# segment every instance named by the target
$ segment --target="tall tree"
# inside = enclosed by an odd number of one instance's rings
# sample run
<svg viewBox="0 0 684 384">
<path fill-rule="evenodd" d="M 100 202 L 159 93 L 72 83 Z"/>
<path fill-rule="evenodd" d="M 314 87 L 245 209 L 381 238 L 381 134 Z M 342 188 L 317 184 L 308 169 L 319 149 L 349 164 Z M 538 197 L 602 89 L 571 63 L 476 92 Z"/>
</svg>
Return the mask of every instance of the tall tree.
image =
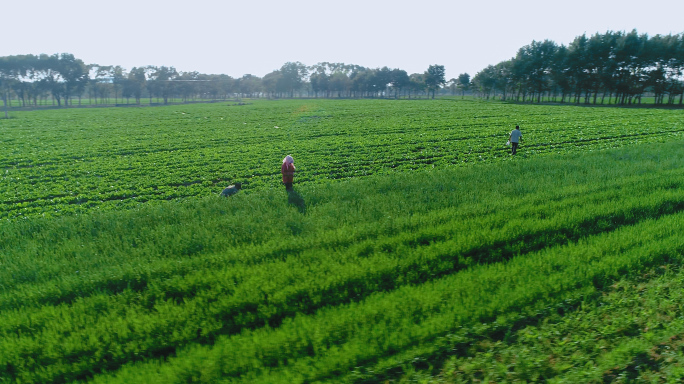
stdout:
<svg viewBox="0 0 684 384">
<path fill-rule="evenodd" d="M 390 74 L 389 81 L 390 85 L 395 92 L 395 98 L 397 98 L 399 93 L 404 89 L 410 85 L 410 79 L 408 74 L 405 70 L 397 69 L 393 69 Z"/>
<path fill-rule="evenodd" d="M 631 32 L 623 35 L 617 41 L 617 47 L 615 54 L 617 65 L 618 90 L 621 104 L 631 104 L 636 97 L 640 100 L 640 96 L 644 88 L 643 81 L 645 77 L 644 67 L 641 65 L 643 60 L 644 46 L 645 35 L 639 35 L 636 30 L 632 30 Z"/>
<path fill-rule="evenodd" d="M 590 87 L 590 80 L 588 71 L 584 70 L 588 67 L 588 39 L 585 34 L 584 34 L 575 38 L 568 47 L 567 57 L 568 63 L 568 73 L 571 79 L 575 96 L 575 103 L 579 103 L 581 95 Z"/>
<path fill-rule="evenodd" d="M 497 71 L 494 65 L 490 65 L 485 68 L 477 73 L 473 78 L 472 83 L 477 89 L 481 96 L 486 97 L 484 98 L 489 99 L 496 86 L 497 76 Z"/>
<path fill-rule="evenodd" d="M 349 77 L 351 82 L 351 89 L 357 98 L 360 93 L 361 97 L 362 97 L 368 94 L 368 92 L 372 91 L 370 84 L 372 83 L 372 79 L 373 75 L 371 70 L 366 68 L 358 68 L 360 69 L 355 69 Z"/>
<path fill-rule="evenodd" d="M 568 74 L 569 70 L 568 57 L 568 48 L 562 44 L 557 50 L 554 60 L 551 67 L 551 77 L 554 89 L 556 93 L 561 92 L 561 103 L 565 103 L 565 97 L 571 93 L 572 87 L 570 78 Z"/>
<path fill-rule="evenodd" d="M 237 80 L 237 86 L 239 93 L 243 96 L 252 97 L 257 96 L 262 90 L 262 79 L 256 76 L 250 74 L 246 74 Z"/>
<path fill-rule="evenodd" d="M 163 100 L 164 104 L 168 104 L 168 100 L 171 96 L 173 92 L 174 88 L 173 80 L 178 76 L 178 73 L 174 67 L 161 66 L 157 68 L 157 70 L 154 75 L 155 79 L 157 83 L 157 89 Z"/>
<path fill-rule="evenodd" d="M 81 95 L 88 81 L 88 73 L 86 65 L 84 64 L 82 60 L 75 58 L 73 54 L 63 53 L 60 56 L 57 62 L 57 70 L 61 75 L 64 85 L 63 91 L 65 106 L 69 106 L 70 99 L 74 94 Z"/>
<path fill-rule="evenodd" d="M 351 81 L 349 77 L 344 71 L 338 71 L 331 74 L 329 82 L 329 88 L 332 93 L 336 92 L 338 98 L 348 94 L 351 90 Z"/>
<path fill-rule="evenodd" d="M 110 73 L 109 73 L 113 88 L 114 92 L 115 102 L 116 105 L 118 102 L 118 98 L 119 90 L 123 87 L 126 77 L 125 70 L 121 66 L 117 65 L 110 68 Z"/>
<path fill-rule="evenodd" d="M 320 92 L 325 92 L 328 98 L 329 94 L 330 77 L 325 72 L 321 71 L 316 71 L 315 73 L 311 74 L 310 79 L 310 83 L 315 96 L 317 98 Z"/>
<path fill-rule="evenodd" d="M 236 80 L 230 76 L 222 74 L 216 76 L 218 80 L 218 84 L 217 85 L 218 91 L 222 94 L 223 98 L 226 98 L 233 95 L 236 90 Z"/>
<path fill-rule="evenodd" d="M 438 89 L 446 83 L 445 76 L 445 67 L 442 65 L 430 65 L 425 73 L 424 81 L 429 93 L 432 90 L 432 97 L 434 100 L 436 90 Z"/>
<path fill-rule="evenodd" d="M 468 91 L 470 87 L 470 75 L 467 73 L 461 73 L 463 74 L 459 74 L 457 81 L 456 87 L 460 89 L 462 92 L 462 99 L 464 96 L 466 91 Z"/>
<path fill-rule="evenodd" d="M 26 67 L 22 65 L 22 59 L 14 56 L 0 58 L 0 91 L 5 109 L 5 118 L 9 118 L 8 111 L 10 101 L 9 99 L 11 90 L 18 83 L 21 76 L 26 74 Z"/>
<path fill-rule="evenodd" d="M 372 93 L 373 96 L 378 96 L 382 97 L 386 95 L 387 89 L 391 82 L 391 70 L 385 66 L 385 67 L 378 69 L 370 71 L 371 75 L 368 80 L 369 80 L 369 84 L 367 86 L 368 91 Z"/>
<path fill-rule="evenodd" d="M 408 95 L 409 93 L 409 100 L 411 97 L 411 91 L 413 91 L 417 98 L 418 93 L 425 91 L 426 87 L 425 78 L 425 74 L 414 73 L 409 76 L 409 84 L 408 88 L 409 90 Z"/>
<path fill-rule="evenodd" d="M 92 78 L 91 85 L 94 89 L 95 97 L 100 99 L 100 103 L 109 103 L 109 96 L 112 85 L 112 72 L 113 68 L 112 66 L 94 65 L 91 72 L 94 72 L 94 76 Z"/>
<path fill-rule="evenodd" d="M 290 92 L 290 97 L 294 97 L 294 93 L 300 89 L 304 83 L 308 74 L 308 68 L 300 62 L 287 62 L 281 67 L 280 71 L 282 76 L 280 84 Z"/>
<path fill-rule="evenodd" d="M 144 67 L 135 67 L 128 73 L 127 82 L 128 91 L 135 99 L 138 106 L 141 102 L 142 93 L 146 86 L 146 72 Z"/>
<path fill-rule="evenodd" d="M 262 79 L 262 84 L 265 92 L 266 92 L 272 97 L 277 97 L 278 94 L 283 91 L 283 75 L 280 70 L 276 70 L 269 73 L 265 75 Z M 284 89 L 287 90 L 287 88 Z"/>
</svg>

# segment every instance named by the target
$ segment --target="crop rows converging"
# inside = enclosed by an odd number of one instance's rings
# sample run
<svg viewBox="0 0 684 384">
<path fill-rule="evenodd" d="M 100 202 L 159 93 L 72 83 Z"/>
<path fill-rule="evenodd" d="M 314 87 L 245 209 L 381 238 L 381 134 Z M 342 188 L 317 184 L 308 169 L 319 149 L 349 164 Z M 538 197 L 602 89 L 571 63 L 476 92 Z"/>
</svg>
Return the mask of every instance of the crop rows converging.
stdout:
<svg viewBox="0 0 684 384">
<path fill-rule="evenodd" d="M 557 358 L 524 367 L 525 356 L 544 359 L 535 353 L 521 354 L 503 368 L 508 349 L 502 347 L 495 360 L 471 353 L 539 331 L 521 328 L 587 305 L 622 278 L 636 278 L 661 265 L 681 266 L 684 261 L 684 172 L 682 111 L 672 110 L 516 105 L 453 100 L 295 100 L 259 101 L 245 105 L 193 105 L 153 108 L 34 111 L 1 122 L 0 247 L 0 383 L 244 383 L 383 382 L 434 364 L 481 379 L 517 378 L 601 381 L 630 371 L 643 356 L 626 340 L 602 344 L 592 356 L 576 350 L 570 359 Z M 655 331 L 641 327 L 621 333 L 640 340 L 639 349 L 675 336 L 682 324 L 675 321 Z M 297 168 L 295 191 L 288 194 L 279 184 L 279 163 L 285 154 L 293 154 Z M 510 157 L 504 144 L 513 125 L 520 124 L 524 137 L 519 155 Z M 216 197 L 225 184 L 245 181 L 245 190 L 227 200 Z M 664 381 L 679 377 L 662 359 Z M 681 305 L 674 301 L 665 306 L 673 319 Z M 498 376 L 486 371 L 485 364 L 504 371 Z"/>
<path fill-rule="evenodd" d="M 213 196 L 137 206 L 132 209 L 107 211 L 93 208 L 88 214 L 7 221 L 0 231 L 0 376 L 5 382 L 184 383 L 249 383 L 380 382 L 393 378 L 416 362 L 448 359 L 487 337 L 498 338 L 525 322 L 591 296 L 623 276 L 636 276 L 654 266 L 684 262 L 684 154 L 677 139 L 666 142 L 575 154 L 522 158 L 463 167 L 391 173 L 326 183 L 306 182 L 288 196 L 284 190 L 267 187 L 221 200 Z"/>
<path fill-rule="evenodd" d="M 13 219 L 34 216 L 61 216 L 67 214 L 138 206 L 143 203 L 216 195 L 230 183 L 243 182 L 246 192 L 279 187 L 279 163 L 286 154 L 293 154 L 297 168 L 296 183 L 302 185 L 342 179 L 423 169 L 439 169 L 476 163 L 510 160 L 505 142 L 515 124 L 521 124 L 523 139 L 520 157 L 528 157 L 553 153 L 577 153 L 649 142 L 664 142 L 682 136 L 684 129 L 680 110 L 587 108 L 571 106 L 512 105 L 458 100 L 301 100 L 257 101 L 245 105 L 217 104 L 121 109 L 112 108 L 17 112 L 13 119 L 0 121 L 0 218 Z"/>
</svg>

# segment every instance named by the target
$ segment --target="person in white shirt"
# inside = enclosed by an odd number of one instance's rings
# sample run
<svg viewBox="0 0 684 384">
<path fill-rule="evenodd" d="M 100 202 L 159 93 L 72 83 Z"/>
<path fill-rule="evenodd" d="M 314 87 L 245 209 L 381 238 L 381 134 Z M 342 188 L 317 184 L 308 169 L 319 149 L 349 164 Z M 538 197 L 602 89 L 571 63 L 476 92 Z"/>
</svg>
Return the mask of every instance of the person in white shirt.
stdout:
<svg viewBox="0 0 684 384">
<path fill-rule="evenodd" d="M 509 140 L 511 144 L 511 154 L 514 155 L 516 154 L 519 143 L 522 138 L 522 134 L 519 128 L 520 127 L 516 125 L 515 129 L 512 131 L 509 137 Z"/>
</svg>

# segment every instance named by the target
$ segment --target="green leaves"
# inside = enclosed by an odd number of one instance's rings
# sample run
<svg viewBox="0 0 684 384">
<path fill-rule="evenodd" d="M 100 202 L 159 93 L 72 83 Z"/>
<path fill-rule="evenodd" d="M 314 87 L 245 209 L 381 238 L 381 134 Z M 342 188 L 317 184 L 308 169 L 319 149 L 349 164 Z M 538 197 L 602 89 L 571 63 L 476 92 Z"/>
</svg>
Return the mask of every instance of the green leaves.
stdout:
<svg viewBox="0 0 684 384">
<path fill-rule="evenodd" d="M 298 168 L 295 183 L 300 185 L 422 169 L 436 169 L 510 160 L 509 151 L 503 144 L 514 124 L 520 121 L 524 137 L 519 158 L 554 153 L 577 153 L 647 142 L 660 142 L 682 136 L 680 111 L 510 105 L 455 100 L 415 101 L 367 100 L 284 100 L 273 102 L 256 100 L 251 104 L 238 107 L 217 104 L 143 109 L 80 109 L 20 112 L 18 118 L 3 123 L 0 155 L 0 218 L 34 217 L 46 214 L 57 216 L 85 213 L 94 208 L 105 210 L 137 207 L 139 203 L 217 195 L 227 184 L 245 182 L 245 193 L 271 188 L 280 188 L 279 165 L 285 154 L 293 154 Z"/>
<path fill-rule="evenodd" d="M 109 139 L 99 141 L 95 128 L 68 148 L 56 147 L 46 159 L 17 154 L 5 174 L 14 181 L 2 190 L 6 197 L 21 191 L 4 212 L 26 218 L 5 221 L 0 230 L 0 374 L 13 382 L 209 382 L 383 381 L 411 366 L 420 367 L 443 361 L 485 339 L 512 340 L 514 329 L 597 293 L 624 275 L 635 276 L 663 262 L 681 262 L 683 193 L 680 189 L 684 160 L 678 140 L 656 145 L 626 146 L 631 139 L 668 140 L 679 134 L 679 125 L 634 133 L 594 129 L 601 122 L 641 116 L 639 110 L 604 112 L 603 120 L 581 108 L 538 108 L 448 101 L 404 103 L 377 101 L 291 101 L 239 107 L 190 105 L 183 120 L 197 113 L 208 120 L 240 122 L 211 132 L 201 125 L 180 125 L 172 108 L 146 109 L 160 118 L 137 130 L 122 126 L 142 110 L 98 110 L 93 113 L 112 116 Z M 488 126 L 518 111 L 529 113 L 522 156 L 512 159 L 489 145 L 506 139 Z M 297 204 L 291 202 L 280 184 L 279 163 L 286 152 L 295 156 Z M 582 131 L 546 129 L 540 122 L 572 111 Z M 216 193 L 242 175 L 249 175 L 244 192 L 221 200 Z M 51 131 L 53 143 L 69 129 L 57 118 Z M 531 366 L 521 369 L 531 381 L 541 373 Z M 49 154 L 50 147 L 34 139 L 25 139 Z M 665 121 L 676 116 L 660 111 L 655 116 Z M 609 145 L 623 146 L 618 150 L 593 151 Z M 543 146 L 539 138 L 561 138 Z M 556 369 L 547 363 L 543 375 Z"/>
</svg>

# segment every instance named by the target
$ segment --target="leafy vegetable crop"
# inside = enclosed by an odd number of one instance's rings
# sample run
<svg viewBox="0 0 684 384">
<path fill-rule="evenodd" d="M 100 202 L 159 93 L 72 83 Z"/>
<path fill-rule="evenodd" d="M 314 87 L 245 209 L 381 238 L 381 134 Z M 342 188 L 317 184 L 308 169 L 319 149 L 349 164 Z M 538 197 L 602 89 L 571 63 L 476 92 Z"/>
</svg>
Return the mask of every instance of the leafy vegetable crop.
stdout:
<svg viewBox="0 0 684 384">
<path fill-rule="evenodd" d="M 383 382 L 421 371 L 444 374 L 445 383 L 485 379 L 549 380 L 565 377 L 598 381 L 631 372 L 640 347 L 662 342 L 682 328 L 678 321 L 658 330 L 653 338 L 643 327 L 614 335 L 638 338 L 639 342 L 595 342 L 583 350 L 557 348 L 528 355 L 538 363 L 545 353 L 556 354 L 553 362 L 511 368 L 509 375 L 500 364 L 521 348 L 514 341 L 536 333 L 551 338 L 545 320 L 563 324 L 563 315 L 596 300 L 622 278 L 636 279 L 662 265 L 680 266 L 684 258 L 684 162 L 678 111 L 529 106 L 452 101 L 298 101 L 258 102 L 247 106 L 198 105 L 176 114 L 174 107 L 160 108 L 42 111 L 12 119 L 3 139 L 42 154 L 40 161 L 7 149 L 5 195 L 22 191 L 36 198 L 6 205 L 0 233 L 0 382 L 19 383 L 217 383 Z M 288 193 L 278 184 L 280 159 L 289 152 L 297 165 L 295 192 Z M 522 126 L 524 139 L 520 154 L 512 159 L 504 145 L 510 120 Z M 568 113 L 588 128 L 553 130 L 548 122 Z M 242 180 L 250 187 L 227 199 L 217 197 L 224 183 Z M 22 125 L 30 118 L 53 138 L 40 143 Z M 71 146 L 57 144 L 83 129 L 88 139 L 73 139 Z M 42 194 L 62 188 L 73 191 L 69 198 Z M 139 121 L 139 129 L 122 129 L 127 119 Z M 629 130 L 630 120 L 652 128 Z M 48 130 L 38 117 L 55 119 Z M 572 359 L 561 360 L 561 350 L 573 352 Z M 497 360 L 488 355 L 488 345 L 495 345 Z M 586 365 L 582 350 L 598 363 Z M 677 302 L 662 306 L 678 314 Z M 121 193 L 122 184 L 138 192 Z"/>
<path fill-rule="evenodd" d="M 1 122 L 0 157 L 0 219 L 42 215 L 49 216 L 87 212 L 94 208 L 107 209 L 136 206 L 142 203 L 215 195 L 232 182 L 245 182 L 245 192 L 277 187 L 280 179 L 279 163 L 286 154 L 293 154 L 298 171 L 295 182 L 299 185 L 336 179 L 509 160 L 508 149 L 504 144 L 514 126 L 520 123 L 524 137 L 520 155 L 526 157 L 552 153 L 578 153 L 646 142 L 660 142 L 683 135 L 681 111 L 649 109 L 594 108 L 566 106 L 512 105 L 447 99 L 406 101 L 382 100 L 315 100 L 255 101 L 248 105 L 205 104 L 149 108 L 73 109 L 16 113 L 16 118 Z"/>
</svg>

